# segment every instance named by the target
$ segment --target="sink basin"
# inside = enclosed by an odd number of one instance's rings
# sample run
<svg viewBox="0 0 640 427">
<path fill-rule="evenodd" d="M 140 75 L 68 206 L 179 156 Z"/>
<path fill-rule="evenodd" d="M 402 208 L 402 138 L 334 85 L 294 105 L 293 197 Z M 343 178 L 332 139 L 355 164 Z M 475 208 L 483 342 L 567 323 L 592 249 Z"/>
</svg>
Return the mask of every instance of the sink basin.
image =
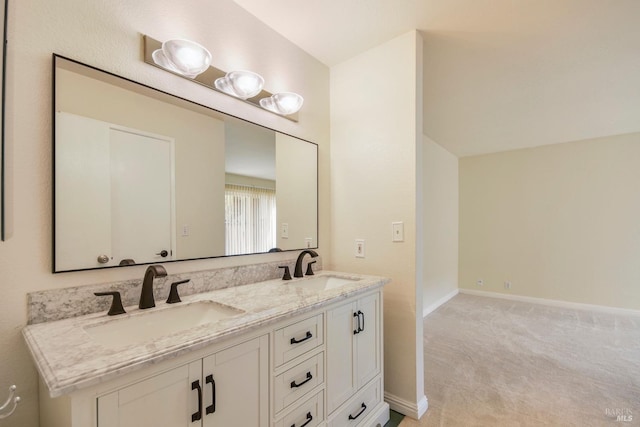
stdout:
<svg viewBox="0 0 640 427">
<path fill-rule="evenodd" d="M 351 283 L 358 281 L 358 279 L 354 279 L 341 277 L 337 276 L 317 276 L 319 277 L 307 278 L 302 280 L 296 281 L 291 283 L 292 286 L 313 290 L 320 291 L 328 290 L 338 288 Z"/>
<path fill-rule="evenodd" d="M 175 306 L 161 310 L 153 309 L 124 318 L 110 320 L 100 324 L 87 326 L 83 329 L 95 340 L 106 347 L 121 347 L 134 344 L 143 344 L 171 334 L 214 322 L 243 313 L 243 311 L 221 304 L 207 301 Z"/>
</svg>

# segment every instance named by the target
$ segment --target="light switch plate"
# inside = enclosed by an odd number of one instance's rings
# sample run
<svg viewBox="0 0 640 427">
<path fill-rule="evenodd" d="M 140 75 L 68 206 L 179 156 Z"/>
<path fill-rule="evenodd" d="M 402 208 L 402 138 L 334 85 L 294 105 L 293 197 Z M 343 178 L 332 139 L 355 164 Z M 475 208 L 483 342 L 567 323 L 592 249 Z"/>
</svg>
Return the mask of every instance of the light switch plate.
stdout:
<svg viewBox="0 0 640 427">
<path fill-rule="evenodd" d="M 356 239 L 355 242 L 355 257 L 358 258 L 365 258 L 365 240 L 363 239 Z"/>
<path fill-rule="evenodd" d="M 289 237 L 289 232 L 288 234 L 289 229 L 288 227 L 288 223 L 282 223 L 281 230 L 281 238 L 286 239 L 290 238 Z"/>
<path fill-rule="evenodd" d="M 313 239 L 310 237 L 306 237 L 305 240 L 305 246 L 306 248 L 310 248 L 312 247 L 312 243 Z"/>
<path fill-rule="evenodd" d="M 392 241 L 395 242 L 403 242 L 404 240 L 404 226 L 403 222 L 392 222 Z"/>
</svg>

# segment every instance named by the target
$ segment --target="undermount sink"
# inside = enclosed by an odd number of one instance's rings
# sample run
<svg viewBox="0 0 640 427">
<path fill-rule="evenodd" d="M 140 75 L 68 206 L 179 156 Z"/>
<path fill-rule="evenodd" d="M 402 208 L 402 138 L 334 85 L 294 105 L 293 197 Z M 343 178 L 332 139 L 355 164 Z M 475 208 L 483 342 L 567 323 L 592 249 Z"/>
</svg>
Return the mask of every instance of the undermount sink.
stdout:
<svg viewBox="0 0 640 427">
<path fill-rule="evenodd" d="M 353 283 L 359 280 L 358 279 L 354 279 L 336 276 L 318 276 L 311 278 L 307 278 L 297 281 L 291 283 L 292 286 L 313 290 L 320 291 L 329 290 L 341 287 L 345 285 Z"/>
<path fill-rule="evenodd" d="M 147 311 L 135 314 L 125 318 L 110 320 L 101 324 L 85 326 L 84 330 L 95 340 L 102 345 L 108 347 L 121 347 L 134 344 L 143 344 L 171 334 L 214 322 L 244 313 L 244 311 L 214 302 L 206 301 Z"/>
</svg>

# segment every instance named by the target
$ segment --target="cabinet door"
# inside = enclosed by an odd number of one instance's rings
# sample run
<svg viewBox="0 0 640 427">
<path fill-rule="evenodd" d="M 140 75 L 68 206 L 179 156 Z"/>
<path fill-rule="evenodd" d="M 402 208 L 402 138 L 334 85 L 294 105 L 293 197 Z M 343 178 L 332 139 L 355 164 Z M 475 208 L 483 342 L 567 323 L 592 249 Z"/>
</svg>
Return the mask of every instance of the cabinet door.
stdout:
<svg viewBox="0 0 640 427">
<path fill-rule="evenodd" d="M 353 317 L 356 310 L 356 303 L 348 303 L 330 310 L 327 313 L 327 364 L 326 368 L 327 376 L 327 405 L 329 414 L 343 403 L 357 391 L 357 382 L 354 361 L 354 333 L 358 321 Z"/>
<path fill-rule="evenodd" d="M 131 385 L 109 394 L 98 398 L 98 427 L 192 427 L 200 423 L 192 424 L 191 417 L 198 409 L 198 399 L 197 390 L 192 391 L 191 383 L 201 377 L 201 362 L 197 361 Z"/>
<path fill-rule="evenodd" d="M 228 427 L 232 426 L 253 427 L 267 427 L 269 421 L 268 406 L 269 402 L 268 343 L 268 337 L 266 335 L 222 351 L 203 359 L 204 396 L 203 411 L 203 427 Z"/>
<path fill-rule="evenodd" d="M 357 381 L 357 387 L 359 388 L 363 386 L 371 380 L 379 373 L 381 368 L 380 325 L 380 306 L 379 302 L 380 294 L 376 293 L 359 299 L 357 305 L 357 313 L 360 317 L 360 332 L 354 336 L 355 342 Z"/>
</svg>

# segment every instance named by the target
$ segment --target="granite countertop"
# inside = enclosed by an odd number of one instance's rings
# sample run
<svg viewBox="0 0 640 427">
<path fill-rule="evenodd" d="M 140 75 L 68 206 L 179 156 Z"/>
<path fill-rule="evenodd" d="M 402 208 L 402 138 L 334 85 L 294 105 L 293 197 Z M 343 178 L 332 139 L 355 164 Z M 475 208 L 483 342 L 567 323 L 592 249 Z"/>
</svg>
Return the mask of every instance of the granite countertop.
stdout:
<svg viewBox="0 0 640 427">
<path fill-rule="evenodd" d="M 226 338 L 241 334 L 363 292 L 388 283 L 388 278 L 327 271 L 318 272 L 314 277 L 337 276 L 357 280 L 336 288 L 327 290 L 318 290 L 291 285 L 308 279 L 308 277 L 288 281 L 274 280 L 222 289 L 183 297 L 182 303 L 171 305 L 157 301 L 154 309 L 141 310 L 136 307 L 126 307 L 127 315 L 109 316 L 105 313 L 92 314 L 68 319 L 31 325 L 24 328 L 23 334 L 41 376 L 53 398 L 107 381 L 168 359 L 200 349 Z M 85 331 L 88 327 L 133 316 L 144 316 L 153 311 L 166 310 L 182 305 L 209 301 L 214 302 L 242 310 L 240 314 L 211 323 L 180 331 L 140 344 L 107 347 L 100 344 Z"/>
</svg>

